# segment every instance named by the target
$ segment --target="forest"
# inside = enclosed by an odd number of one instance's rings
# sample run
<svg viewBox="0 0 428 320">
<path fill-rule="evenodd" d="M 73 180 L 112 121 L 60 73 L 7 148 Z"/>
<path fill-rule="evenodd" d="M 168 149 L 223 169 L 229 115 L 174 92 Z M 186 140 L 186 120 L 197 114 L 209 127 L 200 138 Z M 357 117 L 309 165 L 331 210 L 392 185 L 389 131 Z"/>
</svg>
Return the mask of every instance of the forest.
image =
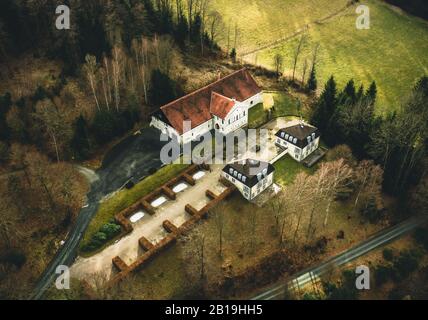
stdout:
<svg viewBox="0 0 428 320">
<path fill-rule="evenodd" d="M 213 80 L 201 76 L 209 71 L 216 76 L 223 71 L 243 66 L 238 56 L 239 29 L 225 26 L 221 15 L 210 7 L 210 0 L 27 0 L 6 0 L 0 2 L 0 298 L 26 298 L 43 270 L 61 245 L 86 200 L 89 185 L 77 168 L 82 165 L 96 169 L 108 149 L 134 131 L 148 126 L 150 114 L 162 105 Z M 366 87 L 351 78 L 343 88 L 339 88 L 334 73 L 325 84 L 317 79 L 317 71 L 324 61 L 315 57 L 318 46 L 310 47 L 311 58 L 305 59 L 302 76 L 298 66 L 304 60 L 299 56 L 303 39 L 298 37 L 296 52 L 291 56 L 273 55 L 273 71 L 246 63 L 273 88 L 302 97 L 308 112 L 308 121 L 320 129 L 326 147 L 331 148 L 327 161 L 311 174 L 300 173 L 269 206 L 250 214 L 269 212 L 276 243 L 293 242 L 300 238 L 306 241 L 319 239 L 319 233 L 332 219 L 332 207 L 342 199 L 352 201 L 369 223 L 379 221 L 384 193 L 398 199 L 400 218 L 411 214 L 426 213 L 428 206 L 428 78 L 424 76 L 414 83 L 408 83 L 409 95 L 399 109 L 381 114 L 374 111 L 378 97 L 376 78 Z M 199 276 L 200 236 L 196 230 L 194 243 L 182 251 L 186 258 L 197 257 L 186 271 L 190 278 Z M 71 7 L 71 29 L 66 31 L 55 29 L 55 9 L 60 3 Z M 221 243 L 210 243 L 215 255 L 222 256 Z M 284 229 L 291 226 L 293 232 L 284 236 Z M 223 221 L 214 220 L 216 226 L 223 228 Z M 292 61 L 284 73 L 286 58 Z M 249 241 L 246 237 L 242 242 L 246 247 Z M 211 67 L 197 68 L 204 63 Z M 301 221 L 308 222 L 303 229 Z M 236 246 L 234 240 L 227 245 Z"/>
</svg>

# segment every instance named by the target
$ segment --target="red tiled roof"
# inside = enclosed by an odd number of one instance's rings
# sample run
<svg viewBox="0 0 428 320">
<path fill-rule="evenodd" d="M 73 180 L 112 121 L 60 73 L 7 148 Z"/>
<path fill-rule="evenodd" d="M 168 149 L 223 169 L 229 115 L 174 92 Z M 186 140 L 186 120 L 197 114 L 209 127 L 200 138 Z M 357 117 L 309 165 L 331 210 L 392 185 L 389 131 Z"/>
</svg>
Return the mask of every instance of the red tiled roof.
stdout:
<svg viewBox="0 0 428 320">
<path fill-rule="evenodd" d="M 210 113 L 213 114 L 222 119 L 224 119 L 231 110 L 235 105 L 235 101 L 231 99 L 219 94 L 215 92 L 212 92 L 211 98 Z"/>
<path fill-rule="evenodd" d="M 193 92 L 166 105 L 160 108 L 163 113 L 171 125 L 178 133 L 183 134 L 183 121 L 191 121 L 191 127 L 192 129 L 211 119 L 212 117 L 210 109 L 212 94 L 214 92 L 225 97 L 242 102 L 255 95 L 261 92 L 261 89 L 256 82 L 247 69 L 244 68 L 229 75 L 211 84 Z M 223 114 L 223 112 L 218 113 Z"/>
</svg>

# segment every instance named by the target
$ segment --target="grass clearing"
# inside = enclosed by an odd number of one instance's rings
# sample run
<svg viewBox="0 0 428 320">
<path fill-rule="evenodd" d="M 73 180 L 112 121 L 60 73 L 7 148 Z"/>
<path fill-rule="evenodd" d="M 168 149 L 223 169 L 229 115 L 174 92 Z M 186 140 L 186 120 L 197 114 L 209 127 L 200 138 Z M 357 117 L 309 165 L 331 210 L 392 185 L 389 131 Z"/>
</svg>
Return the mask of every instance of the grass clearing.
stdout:
<svg viewBox="0 0 428 320">
<path fill-rule="evenodd" d="M 352 77 L 358 85 L 362 83 L 367 87 L 374 79 L 378 86 L 378 96 L 377 109 L 380 114 L 396 109 L 409 93 L 417 79 L 428 72 L 428 23 L 418 18 L 397 11 L 381 1 L 367 0 L 361 3 L 368 6 L 370 10 L 370 30 L 359 30 L 354 26 L 357 16 L 354 5 L 323 23 L 310 25 L 298 64 L 297 79 L 301 79 L 301 71 L 304 60 L 311 61 L 312 51 L 316 43 L 321 44 L 318 53 L 317 74 L 318 84 L 321 89 L 328 78 L 334 74 L 340 88 Z M 240 14 L 234 17 L 239 29 L 238 54 L 259 48 L 286 35 L 290 35 L 303 26 L 331 13 L 336 12 L 345 6 L 346 1 L 313 1 L 309 0 L 299 1 L 270 0 L 266 2 L 255 0 L 249 4 L 243 0 L 237 1 L 215 0 L 218 10 L 226 20 L 239 8 Z M 288 41 L 280 43 L 278 46 L 264 49 L 254 54 L 245 57 L 243 59 L 273 69 L 273 56 L 278 53 L 283 54 L 285 73 L 289 75 L 292 71 L 292 58 L 300 36 L 296 36 Z"/>
<path fill-rule="evenodd" d="M 274 176 L 275 182 L 283 186 L 285 186 L 293 182 L 297 174 L 301 172 L 304 172 L 308 174 L 313 174 L 317 169 L 317 165 L 310 168 L 305 167 L 305 166 L 291 158 L 291 157 L 287 155 L 280 159 L 274 164 L 275 170 Z"/>
<path fill-rule="evenodd" d="M 281 117 L 288 116 L 299 116 L 298 103 L 297 99 L 293 97 L 285 92 L 273 91 L 265 91 L 263 93 L 265 101 L 271 101 L 273 98 L 274 104 L 274 108 L 272 109 L 272 113 L 271 118 Z M 254 106 L 249 111 L 249 128 L 256 128 L 262 125 L 268 121 L 266 110 L 270 107 L 268 102 L 264 102 Z"/>
<path fill-rule="evenodd" d="M 138 200 L 173 178 L 189 166 L 185 164 L 171 164 L 161 168 L 155 173 L 147 177 L 138 183 L 131 189 L 123 189 L 101 203 L 97 213 L 89 225 L 87 231 L 86 231 L 80 246 L 81 247 L 90 241 L 91 237 L 105 224 L 109 222 L 116 214 L 130 206 Z"/>
</svg>

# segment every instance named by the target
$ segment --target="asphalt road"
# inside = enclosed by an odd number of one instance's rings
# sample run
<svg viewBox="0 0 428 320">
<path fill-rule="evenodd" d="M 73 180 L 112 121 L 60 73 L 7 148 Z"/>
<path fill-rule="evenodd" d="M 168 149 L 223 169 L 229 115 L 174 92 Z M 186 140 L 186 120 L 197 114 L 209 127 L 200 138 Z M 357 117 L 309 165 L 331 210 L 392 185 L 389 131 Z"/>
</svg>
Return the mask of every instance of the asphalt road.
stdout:
<svg viewBox="0 0 428 320">
<path fill-rule="evenodd" d="M 100 200 L 109 194 L 121 188 L 130 180 L 137 182 L 149 174 L 151 170 L 160 168 L 162 164 L 159 158 L 160 150 L 163 144 L 160 140 L 159 131 L 150 127 L 149 129 L 142 129 L 140 134 L 133 135 L 125 139 L 117 145 L 105 156 L 101 168 L 94 173 L 90 174 L 91 187 L 87 197 L 87 206 L 82 208 L 71 231 L 70 231 L 64 244 L 56 254 L 40 277 L 30 298 L 33 299 L 41 299 L 45 290 L 49 288 L 58 275 L 55 273 L 57 266 L 62 265 L 71 266 L 75 259 L 77 254 L 77 249 L 81 238 L 93 217 L 97 211 Z"/>
<path fill-rule="evenodd" d="M 329 259 L 318 266 L 309 268 L 295 275 L 285 283 L 279 282 L 252 298 L 252 300 L 271 300 L 283 298 L 285 291 L 287 287 L 291 289 L 304 286 L 312 281 L 312 279 L 316 279 L 326 273 L 333 268 L 342 266 L 353 260 L 366 254 L 398 238 L 411 231 L 415 228 L 422 225 L 428 220 L 428 216 L 419 216 L 407 220 L 387 229 L 381 231 L 362 242 L 354 247 L 347 250 Z"/>
</svg>

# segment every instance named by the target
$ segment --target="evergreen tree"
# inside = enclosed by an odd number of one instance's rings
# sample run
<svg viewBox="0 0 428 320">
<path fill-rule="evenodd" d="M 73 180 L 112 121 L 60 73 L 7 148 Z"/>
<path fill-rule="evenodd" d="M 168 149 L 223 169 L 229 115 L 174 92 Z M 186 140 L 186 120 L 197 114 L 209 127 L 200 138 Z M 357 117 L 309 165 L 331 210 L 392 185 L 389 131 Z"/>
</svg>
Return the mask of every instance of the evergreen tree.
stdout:
<svg viewBox="0 0 428 320">
<path fill-rule="evenodd" d="M 376 100 L 377 90 L 376 84 L 375 81 L 373 81 L 370 86 L 365 95 L 366 99 L 372 103 L 370 104 L 374 104 Z"/>
<path fill-rule="evenodd" d="M 361 84 L 357 93 L 356 94 L 356 100 L 361 100 L 364 96 L 364 86 Z"/>
<path fill-rule="evenodd" d="M 0 139 L 7 140 L 9 139 L 10 135 L 10 129 L 8 126 L 6 119 L 6 115 L 10 109 L 12 103 L 11 99 L 11 95 L 8 91 L 7 93 L 0 97 Z"/>
<path fill-rule="evenodd" d="M 73 137 L 71 141 L 71 147 L 74 153 L 75 158 L 79 160 L 86 159 L 88 156 L 90 149 L 89 139 L 87 133 L 87 124 L 85 118 L 84 120 L 83 115 L 79 116 L 74 125 L 74 133 Z"/>
<path fill-rule="evenodd" d="M 354 81 L 352 78 L 351 80 L 349 80 L 342 92 L 339 99 L 339 103 L 344 104 L 352 104 L 356 102 L 356 99 L 357 95 L 355 86 Z"/>
<path fill-rule="evenodd" d="M 307 85 L 308 90 L 312 92 L 313 92 L 317 89 L 317 85 L 316 72 L 315 66 L 313 66 L 312 70 L 311 70 L 309 79 Z"/>
<path fill-rule="evenodd" d="M 237 53 L 235 48 L 232 48 L 230 55 L 231 58 L 234 63 L 236 60 Z"/>
<path fill-rule="evenodd" d="M 195 43 L 198 43 L 200 40 L 200 38 L 202 30 L 202 19 L 200 15 L 201 14 L 197 14 L 193 20 L 192 22 L 190 36 L 190 40 Z"/>
<path fill-rule="evenodd" d="M 158 107 L 163 105 L 173 100 L 177 97 L 177 89 L 176 85 L 173 80 L 169 78 L 169 76 L 163 73 L 160 70 L 156 69 L 152 72 L 151 81 L 151 88 L 149 93 L 150 97 L 150 102 L 154 105 Z"/>
<path fill-rule="evenodd" d="M 186 18 L 184 15 L 180 15 L 177 25 L 175 29 L 174 37 L 177 42 L 179 46 L 184 47 L 185 43 L 186 36 L 188 31 L 188 23 Z"/>
<path fill-rule="evenodd" d="M 337 106 L 337 92 L 336 83 L 332 75 L 327 82 L 323 91 L 319 99 L 315 105 L 315 109 L 312 118 L 312 122 L 325 136 L 329 136 L 327 130 L 330 125 L 330 121 L 336 110 Z"/>
</svg>

